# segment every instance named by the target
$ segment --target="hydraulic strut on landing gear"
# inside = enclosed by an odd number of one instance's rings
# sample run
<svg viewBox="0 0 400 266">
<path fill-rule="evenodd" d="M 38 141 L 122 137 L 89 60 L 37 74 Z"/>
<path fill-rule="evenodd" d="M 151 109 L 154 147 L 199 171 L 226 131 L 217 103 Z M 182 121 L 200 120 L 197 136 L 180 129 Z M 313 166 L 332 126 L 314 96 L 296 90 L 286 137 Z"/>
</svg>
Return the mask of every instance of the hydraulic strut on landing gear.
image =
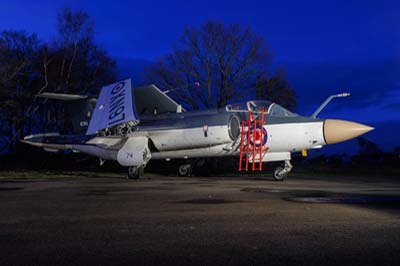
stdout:
<svg viewBox="0 0 400 266">
<path fill-rule="evenodd" d="M 277 167 L 274 172 L 274 179 L 278 181 L 282 181 L 285 180 L 288 174 L 291 170 L 292 168 L 292 164 L 291 166 L 290 160 L 285 160 L 285 162 L 284 167 Z"/>
</svg>

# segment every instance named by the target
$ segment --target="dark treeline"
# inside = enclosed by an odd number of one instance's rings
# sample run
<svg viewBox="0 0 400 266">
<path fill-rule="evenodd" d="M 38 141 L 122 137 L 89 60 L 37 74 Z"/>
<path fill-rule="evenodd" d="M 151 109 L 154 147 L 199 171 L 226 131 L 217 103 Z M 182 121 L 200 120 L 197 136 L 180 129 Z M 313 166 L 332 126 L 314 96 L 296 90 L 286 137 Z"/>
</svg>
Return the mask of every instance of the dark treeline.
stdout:
<svg viewBox="0 0 400 266">
<path fill-rule="evenodd" d="M 51 132 L 68 133 L 70 126 L 65 108 L 62 103 L 41 98 L 35 96 L 44 92 L 70 93 L 97 96 L 100 87 L 115 82 L 117 77 L 115 60 L 108 55 L 106 51 L 94 42 L 95 36 L 94 23 L 86 12 L 66 9 L 59 13 L 54 36 L 51 41 L 40 40 L 35 34 L 21 31 L 8 30 L 0 32 L 0 168 L 5 169 L 27 168 L 28 169 L 98 170 L 98 162 L 96 158 L 70 152 L 60 152 L 55 155 L 21 143 L 21 139 L 30 134 Z M 153 83 L 166 90 L 189 110 L 223 107 L 227 103 L 244 100 L 248 97 L 271 100 L 291 109 L 296 106 L 296 97 L 294 91 L 286 80 L 282 70 L 272 71 L 270 65 L 271 53 L 262 37 L 255 33 L 249 28 L 236 24 L 224 25 L 219 22 L 209 21 L 198 27 L 185 27 L 182 35 L 173 46 L 172 52 L 162 57 L 153 65 L 147 69 L 147 83 Z M 373 158 L 384 164 L 382 152 L 372 143 L 360 138 L 359 142 L 361 158 Z M 216 160 L 205 160 L 210 165 L 202 168 L 235 172 L 237 163 L 235 157 Z M 331 156 L 313 160 L 314 163 L 348 162 L 348 156 Z M 149 169 L 175 168 L 175 162 L 165 166 L 160 162 L 150 162 Z M 118 170 L 119 166 L 113 162 L 108 162 L 102 169 Z M 398 149 L 392 154 L 397 157 Z"/>
<path fill-rule="evenodd" d="M 96 90 L 103 85 L 115 81 L 116 75 L 116 63 L 106 52 L 94 42 L 94 24 L 86 12 L 80 11 L 74 12 L 66 8 L 58 16 L 56 35 L 52 41 L 44 41 L 37 38 L 36 34 L 19 31 L 7 30 L 0 33 L 0 154 L 21 155 L 28 147 L 19 141 L 26 135 L 41 132 L 65 132 L 64 106 L 60 103 L 49 101 L 36 97 L 37 94 L 44 92 L 74 93 L 81 94 L 97 94 Z"/>
<path fill-rule="evenodd" d="M 53 132 L 68 133 L 71 125 L 63 103 L 37 97 L 39 93 L 48 92 L 80 94 L 97 96 L 100 87 L 116 81 L 116 62 L 98 45 L 94 42 L 95 37 L 94 22 L 86 12 L 66 9 L 59 13 L 54 36 L 51 41 L 40 40 L 35 34 L 21 31 L 7 30 L 0 32 L 0 154 L 9 155 L 16 159 L 24 157 L 32 153 L 32 148 L 20 142 L 24 137 L 31 134 Z M 264 39 L 249 28 L 236 24 L 225 25 L 215 21 L 209 21 L 198 27 L 185 27 L 181 37 L 176 42 L 171 53 L 161 58 L 148 69 L 148 83 L 154 83 L 163 89 L 171 91 L 171 95 L 190 110 L 209 108 L 222 107 L 228 103 L 251 96 L 260 99 L 269 99 L 290 108 L 295 106 L 296 101 L 294 92 L 285 79 L 282 71 L 278 71 L 275 75 L 269 74 L 271 53 L 267 47 Z"/>
</svg>

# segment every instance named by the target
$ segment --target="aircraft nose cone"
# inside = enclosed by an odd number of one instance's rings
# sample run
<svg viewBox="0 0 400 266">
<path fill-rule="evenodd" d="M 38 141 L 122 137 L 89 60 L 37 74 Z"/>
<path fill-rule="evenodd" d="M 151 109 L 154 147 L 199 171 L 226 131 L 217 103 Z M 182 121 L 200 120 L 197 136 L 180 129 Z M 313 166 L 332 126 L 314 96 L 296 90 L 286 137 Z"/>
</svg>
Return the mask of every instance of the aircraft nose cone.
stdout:
<svg viewBox="0 0 400 266">
<path fill-rule="evenodd" d="M 366 133 L 374 129 L 374 128 L 361 124 L 353 122 L 342 120 L 326 119 L 324 122 L 324 136 L 326 144 L 331 144 L 345 141 L 356 137 Z"/>
</svg>

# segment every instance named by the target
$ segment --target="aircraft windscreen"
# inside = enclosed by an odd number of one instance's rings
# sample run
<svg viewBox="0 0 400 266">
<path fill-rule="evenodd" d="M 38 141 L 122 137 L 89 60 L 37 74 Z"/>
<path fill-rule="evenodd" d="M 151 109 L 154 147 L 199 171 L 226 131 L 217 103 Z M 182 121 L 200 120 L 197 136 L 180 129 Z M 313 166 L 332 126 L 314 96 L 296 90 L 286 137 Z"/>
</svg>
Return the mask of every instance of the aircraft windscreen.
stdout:
<svg viewBox="0 0 400 266">
<path fill-rule="evenodd" d="M 264 111 L 265 113 L 270 115 L 273 116 L 297 116 L 297 114 L 293 113 L 279 105 L 275 103 L 268 101 L 258 100 L 254 100 L 256 101 L 249 101 L 245 103 L 244 102 L 240 103 L 230 104 L 226 106 L 226 110 L 230 112 L 249 112 L 247 111 L 256 112 L 260 112 Z"/>
<path fill-rule="evenodd" d="M 257 100 L 255 101 L 251 101 L 247 102 L 247 106 L 249 111 L 257 112 L 261 112 L 263 111 L 266 113 L 268 113 L 270 108 L 273 104 L 273 103 L 269 101 L 265 101 Z"/>
<path fill-rule="evenodd" d="M 284 117 L 293 116 L 297 116 L 297 114 L 293 113 L 288 110 L 277 104 L 273 104 L 269 113 L 272 116 L 279 116 Z"/>
<path fill-rule="evenodd" d="M 230 104 L 226 106 L 226 111 L 237 112 L 246 112 L 250 111 L 255 112 L 259 112 L 263 111 L 267 113 L 269 108 L 272 104 L 272 102 L 268 101 L 247 101 L 249 102 L 245 102 Z"/>
</svg>

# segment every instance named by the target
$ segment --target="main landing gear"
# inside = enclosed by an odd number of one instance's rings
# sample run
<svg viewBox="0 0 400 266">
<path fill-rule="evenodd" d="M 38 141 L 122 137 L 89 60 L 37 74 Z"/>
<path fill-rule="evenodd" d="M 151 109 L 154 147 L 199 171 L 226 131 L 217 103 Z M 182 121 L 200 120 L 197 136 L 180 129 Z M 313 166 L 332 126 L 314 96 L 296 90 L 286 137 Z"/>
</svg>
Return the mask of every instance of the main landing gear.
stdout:
<svg viewBox="0 0 400 266">
<path fill-rule="evenodd" d="M 140 179 L 138 178 L 144 175 L 144 166 L 132 166 L 128 168 L 128 172 L 127 179 Z"/>
<path fill-rule="evenodd" d="M 190 164 L 183 164 L 179 166 L 178 171 L 179 175 L 182 176 L 191 176 L 192 172 L 192 165 Z"/>
<path fill-rule="evenodd" d="M 292 168 L 292 164 L 291 166 L 290 160 L 286 160 L 284 166 L 285 167 L 280 167 L 280 166 L 275 169 L 274 174 L 274 179 L 277 181 L 281 181 L 285 180 L 288 174 L 291 170 Z"/>
</svg>

